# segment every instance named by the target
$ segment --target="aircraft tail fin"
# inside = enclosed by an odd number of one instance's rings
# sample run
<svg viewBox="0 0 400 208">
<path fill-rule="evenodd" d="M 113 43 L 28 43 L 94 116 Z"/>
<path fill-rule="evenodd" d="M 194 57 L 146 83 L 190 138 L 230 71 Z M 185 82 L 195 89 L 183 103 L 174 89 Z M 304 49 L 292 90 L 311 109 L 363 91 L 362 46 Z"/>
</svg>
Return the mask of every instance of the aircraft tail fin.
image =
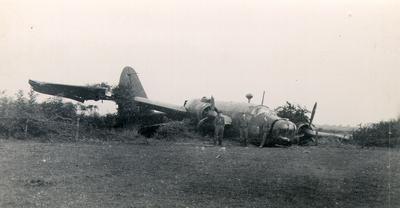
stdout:
<svg viewBox="0 0 400 208">
<path fill-rule="evenodd" d="M 122 88 L 127 89 L 130 94 L 130 96 L 147 98 L 147 96 L 143 87 L 136 72 L 132 67 L 126 66 L 123 70 L 120 77 L 119 87 Z"/>
</svg>

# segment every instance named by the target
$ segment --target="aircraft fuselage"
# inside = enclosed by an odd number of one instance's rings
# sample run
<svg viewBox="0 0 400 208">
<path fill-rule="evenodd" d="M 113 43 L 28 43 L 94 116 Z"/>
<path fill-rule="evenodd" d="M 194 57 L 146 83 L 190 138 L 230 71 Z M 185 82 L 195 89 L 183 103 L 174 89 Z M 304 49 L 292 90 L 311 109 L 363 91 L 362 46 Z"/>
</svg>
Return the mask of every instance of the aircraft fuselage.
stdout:
<svg viewBox="0 0 400 208">
<path fill-rule="evenodd" d="M 275 143 L 287 144 L 297 142 L 295 136 L 297 127 L 294 123 L 285 118 L 281 118 L 272 110 L 266 106 L 243 102 L 215 101 L 215 110 L 232 119 L 226 123 L 238 131 L 239 127 L 239 122 L 240 116 L 244 113 L 250 116 L 248 131 L 252 141 L 256 143 L 261 143 L 262 133 L 267 132 L 268 141 Z M 184 106 L 192 115 L 192 117 L 199 121 L 208 116 L 212 105 L 207 99 L 204 98 L 200 99 L 195 99 L 187 101 Z M 267 128 L 267 130 L 263 130 L 263 128 Z"/>
</svg>

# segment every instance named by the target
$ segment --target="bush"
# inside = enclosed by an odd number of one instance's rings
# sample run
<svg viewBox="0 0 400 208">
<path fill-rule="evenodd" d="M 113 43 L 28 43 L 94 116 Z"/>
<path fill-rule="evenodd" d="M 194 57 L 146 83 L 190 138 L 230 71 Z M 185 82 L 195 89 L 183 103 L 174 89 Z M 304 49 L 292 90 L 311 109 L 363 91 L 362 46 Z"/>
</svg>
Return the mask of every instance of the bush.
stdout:
<svg viewBox="0 0 400 208">
<path fill-rule="evenodd" d="M 40 108 L 40 113 L 42 113 L 44 117 L 52 119 L 61 118 L 66 118 L 70 119 L 78 117 L 77 116 L 77 106 L 74 104 L 70 102 L 66 102 L 64 103 L 61 98 L 57 97 L 53 98 L 51 98 L 44 102 L 39 104 Z"/>
<path fill-rule="evenodd" d="M 114 101 L 116 102 L 118 106 L 117 111 L 118 118 L 117 122 L 119 126 L 129 126 L 137 123 L 138 117 L 137 113 L 139 109 L 139 106 L 135 105 L 135 104 L 132 100 L 133 96 L 133 91 L 128 88 L 123 87 L 119 86 L 114 87 L 112 90 L 116 100 Z"/>
<path fill-rule="evenodd" d="M 120 140 L 127 140 L 129 141 L 137 139 L 143 139 L 144 137 L 140 134 L 138 132 L 137 128 L 129 128 L 125 129 L 121 129 L 118 131 L 116 131 L 114 135 L 117 135 L 117 138 Z"/>
<path fill-rule="evenodd" d="M 173 121 L 166 123 L 162 124 L 157 130 L 153 138 L 167 140 L 172 140 L 189 138 L 193 138 L 197 137 L 193 130 L 191 124 L 190 126 L 189 121 L 185 120 L 186 121 Z"/>
<path fill-rule="evenodd" d="M 363 146 L 380 146 L 393 147 L 399 144 L 400 138 L 400 117 L 396 120 L 386 121 L 382 121 L 378 123 L 374 123 L 370 125 L 361 126 L 356 130 L 355 130 L 353 134 L 353 138 L 355 143 Z M 389 141 L 389 128 L 391 133 Z"/>
<path fill-rule="evenodd" d="M 72 141 L 76 139 L 77 127 L 77 120 L 79 117 L 79 139 L 85 140 L 88 139 L 94 139 L 103 141 L 110 140 L 124 141 L 142 138 L 135 128 L 114 129 L 118 115 L 116 114 L 109 114 L 102 116 L 97 113 L 97 106 L 91 105 L 76 104 L 69 102 L 63 102 L 62 98 L 57 97 L 53 97 L 43 102 L 39 103 L 36 99 L 38 94 L 32 90 L 25 96 L 23 91 L 20 90 L 14 97 L 6 96 L 5 91 L 0 91 L 0 136 L 8 138 L 30 138 L 35 137 L 52 141 L 56 140 L 61 141 Z"/>
<path fill-rule="evenodd" d="M 308 123 L 310 118 L 309 118 L 307 114 L 311 112 L 305 107 L 303 107 L 297 104 L 293 104 L 287 101 L 285 105 L 277 107 L 275 110 L 276 111 L 278 116 L 282 118 L 287 118 L 291 121 L 297 125 L 301 124 L 302 123 Z"/>
<path fill-rule="evenodd" d="M 80 140 L 87 140 L 108 141 L 134 141 L 147 142 L 143 136 L 139 134 L 136 128 L 126 128 L 122 129 L 117 129 L 113 130 L 103 129 L 97 129 L 93 131 L 86 129 L 82 129 L 82 133 L 80 136 Z"/>
</svg>

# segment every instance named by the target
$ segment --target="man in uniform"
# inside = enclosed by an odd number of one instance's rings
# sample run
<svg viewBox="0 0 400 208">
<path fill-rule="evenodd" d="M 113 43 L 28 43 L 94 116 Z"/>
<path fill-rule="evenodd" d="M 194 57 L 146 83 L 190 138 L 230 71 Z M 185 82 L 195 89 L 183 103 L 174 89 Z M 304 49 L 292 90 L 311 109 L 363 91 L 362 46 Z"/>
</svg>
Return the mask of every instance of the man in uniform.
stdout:
<svg viewBox="0 0 400 208">
<path fill-rule="evenodd" d="M 214 144 L 215 146 L 218 140 L 218 145 L 222 145 L 222 139 L 224 134 L 224 130 L 225 122 L 224 117 L 220 114 L 222 113 L 218 112 L 216 117 L 214 121 L 214 129 L 215 127 L 214 136 Z"/>
<path fill-rule="evenodd" d="M 262 148 L 263 148 L 266 142 L 270 129 L 269 123 L 267 117 L 264 117 L 264 121 L 261 129 L 262 129 L 261 133 L 262 137 L 262 141 L 259 147 Z"/>
<path fill-rule="evenodd" d="M 248 135 L 249 119 L 246 113 L 242 113 L 241 117 L 240 115 L 239 124 L 240 136 L 240 140 L 244 146 L 247 146 L 248 140 Z"/>
</svg>

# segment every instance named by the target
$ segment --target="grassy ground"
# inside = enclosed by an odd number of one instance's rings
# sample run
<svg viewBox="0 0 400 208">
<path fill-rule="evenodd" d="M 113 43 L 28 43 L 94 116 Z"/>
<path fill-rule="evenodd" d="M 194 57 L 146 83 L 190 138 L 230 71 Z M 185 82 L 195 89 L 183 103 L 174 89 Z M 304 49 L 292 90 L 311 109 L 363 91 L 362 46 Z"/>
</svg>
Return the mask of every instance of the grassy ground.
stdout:
<svg viewBox="0 0 400 208">
<path fill-rule="evenodd" d="M 220 207 L 400 207 L 400 154 L 398 150 L 389 151 L 383 148 L 361 149 L 352 146 L 330 147 L 300 147 L 259 149 L 255 147 L 245 148 L 229 144 L 224 148 L 214 147 L 199 141 L 172 143 L 151 141 L 149 145 L 111 142 L 101 143 L 45 143 L 26 141 L 0 140 L 0 207 Z"/>
</svg>

